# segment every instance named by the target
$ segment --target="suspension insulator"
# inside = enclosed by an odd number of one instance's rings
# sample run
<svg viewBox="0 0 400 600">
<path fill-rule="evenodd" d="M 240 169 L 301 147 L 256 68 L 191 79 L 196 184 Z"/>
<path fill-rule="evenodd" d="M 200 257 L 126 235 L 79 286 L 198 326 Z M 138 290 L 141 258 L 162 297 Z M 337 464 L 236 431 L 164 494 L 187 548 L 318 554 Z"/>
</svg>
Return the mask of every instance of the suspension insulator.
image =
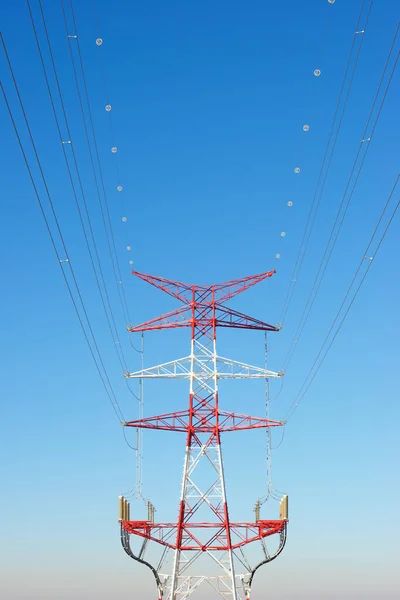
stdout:
<svg viewBox="0 0 400 600">
<path fill-rule="evenodd" d="M 284 495 L 281 500 L 280 503 L 280 519 L 283 520 L 288 520 L 288 495 Z"/>
<path fill-rule="evenodd" d="M 124 508 L 124 498 L 123 496 L 119 496 L 118 509 L 118 522 L 120 522 L 123 520 Z"/>
<path fill-rule="evenodd" d="M 124 504 L 123 509 L 123 519 L 124 521 L 128 520 L 128 511 L 129 513 L 128 506 L 128 502 L 124 497 L 123 504 Z"/>
</svg>

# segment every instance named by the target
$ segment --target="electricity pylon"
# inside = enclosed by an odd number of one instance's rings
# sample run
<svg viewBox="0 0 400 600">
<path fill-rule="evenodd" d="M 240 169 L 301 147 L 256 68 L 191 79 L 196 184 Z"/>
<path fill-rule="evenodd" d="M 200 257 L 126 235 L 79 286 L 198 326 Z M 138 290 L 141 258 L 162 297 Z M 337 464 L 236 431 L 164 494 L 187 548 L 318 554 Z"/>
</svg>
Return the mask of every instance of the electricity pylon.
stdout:
<svg viewBox="0 0 400 600">
<path fill-rule="evenodd" d="M 258 567 L 276 557 L 285 545 L 288 516 L 286 495 L 281 502 L 281 512 L 279 520 L 260 520 L 258 511 L 255 522 L 234 522 L 230 519 L 220 435 L 226 432 L 282 426 L 282 422 L 221 410 L 217 386 L 220 379 L 259 379 L 280 378 L 282 374 L 219 356 L 216 347 L 217 327 L 274 331 L 278 328 L 223 306 L 227 301 L 252 286 L 273 275 L 275 270 L 236 280 L 214 285 L 191 285 L 137 272 L 133 274 L 181 301 L 184 306 L 155 319 L 128 329 L 133 332 L 189 327 L 191 331 L 190 354 L 186 357 L 133 373 L 126 373 L 126 377 L 142 379 L 187 379 L 189 383 L 189 404 L 187 409 L 123 423 L 128 427 L 183 432 L 187 435 L 178 516 L 176 522 L 154 523 L 154 506 L 147 520 L 130 520 L 128 501 L 120 497 L 121 541 L 128 554 L 151 568 L 156 579 L 160 600 L 185 600 L 205 581 L 225 600 L 249 600 L 254 574 Z M 149 540 L 163 546 L 163 554 L 157 568 L 144 561 L 144 550 Z M 244 551 L 245 546 L 260 541 L 265 557 L 252 569 Z M 268 554 L 264 539 L 274 534 L 279 534 L 279 547 L 273 555 Z M 137 555 L 132 552 L 129 539 L 132 534 L 144 539 L 141 552 Z M 168 573 L 163 570 L 172 552 L 172 564 Z M 205 558 L 211 563 L 205 568 Z"/>
</svg>

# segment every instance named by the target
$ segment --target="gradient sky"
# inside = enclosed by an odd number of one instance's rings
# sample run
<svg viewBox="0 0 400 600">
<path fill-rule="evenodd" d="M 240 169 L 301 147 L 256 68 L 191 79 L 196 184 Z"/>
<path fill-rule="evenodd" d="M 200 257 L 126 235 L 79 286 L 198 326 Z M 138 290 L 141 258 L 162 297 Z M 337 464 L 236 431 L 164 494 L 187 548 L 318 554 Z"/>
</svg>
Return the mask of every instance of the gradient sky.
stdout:
<svg viewBox="0 0 400 600">
<path fill-rule="evenodd" d="M 99 23 L 97 28 L 90 0 L 74 3 L 120 263 L 133 322 L 139 323 L 176 307 L 178 303 L 130 275 L 130 258 L 137 270 L 190 282 L 217 282 L 276 268 L 278 274 L 232 301 L 231 307 L 277 324 L 307 217 L 360 8 L 359 0 L 255 2 L 139 2 L 97 0 Z M 118 544 L 117 497 L 134 486 L 135 464 L 93 365 L 53 253 L 3 100 L 1 104 L 2 292 L 1 514 L 0 591 L 3 599 L 103 600 L 117 597 L 156 598 L 150 574 L 127 558 Z M 284 441 L 273 454 L 273 485 L 291 496 L 288 543 L 283 554 L 256 577 L 252 598 L 389 599 L 399 598 L 398 435 L 399 221 L 396 217 L 345 324 L 306 397 L 286 427 Z M 399 164 L 399 74 L 394 79 L 321 290 L 287 373 L 281 395 L 272 403 L 271 418 L 282 419 L 298 391 L 337 310 L 396 177 Z M 25 1 L 0 2 L 1 27 L 82 292 L 122 410 L 131 419 L 138 415 L 134 400 L 127 390 L 106 326 L 72 198 Z M 398 0 L 374 2 L 345 116 L 305 261 L 283 331 L 270 338 L 269 368 L 279 371 L 294 334 L 347 181 L 399 17 Z M 104 268 L 130 370 L 140 369 L 140 356 L 128 345 L 123 315 L 118 306 L 87 153 L 59 2 L 42 1 Z M 232 514 L 239 520 L 251 520 L 254 502 L 265 490 L 264 440 L 261 434 L 238 433 L 224 441 Z M 156 506 L 159 520 L 176 518 L 184 443 L 180 434 L 154 433 L 145 437 L 144 492 Z M 220 337 L 220 354 L 263 366 L 263 333 L 224 331 Z M 145 342 L 146 367 L 188 354 L 188 331 L 147 334 Z M 222 407 L 263 415 L 263 386 L 240 382 L 220 387 Z M 187 392 L 185 385 L 145 384 L 146 416 L 186 407 Z M 1 77 L 19 126 L 23 126 L 4 55 L 0 55 Z M 101 35 L 110 95 L 105 98 L 96 39 Z M 117 144 L 124 205 L 122 206 L 110 147 Z M 279 505 L 268 501 L 261 516 L 275 518 Z M 112 103 L 114 138 L 108 127 L 106 102 Z M 38 5 L 32 0 L 34 16 L 39 24 Z M 144 511 L 138 503 L 133 509 L 141 519 Z M 271 384 L 272 398 L 279 392 L 279 384 Z M 195 597 L 202 600 L 213 597 L 205 591 Z M 323 72 L 317 80 L 312 73 L 316 67 Z"/>
</svg>

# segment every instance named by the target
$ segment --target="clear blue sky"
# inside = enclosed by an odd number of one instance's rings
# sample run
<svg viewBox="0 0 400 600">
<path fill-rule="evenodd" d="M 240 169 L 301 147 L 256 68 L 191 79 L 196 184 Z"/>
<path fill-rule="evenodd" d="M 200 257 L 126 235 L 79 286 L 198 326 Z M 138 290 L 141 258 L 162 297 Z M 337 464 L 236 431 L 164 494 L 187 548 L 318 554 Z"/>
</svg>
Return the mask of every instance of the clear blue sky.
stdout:
<svg viewBox="0 0 400 600">
<path fill-rule="evenodd" d="M 272 323 L 277 323 L 308 213 L 340 87 L 360 5 L 359 0 L 263 2 L 139 2 L 97 0 L 100 30 L 96 27 L 91 0 L 74 3 L 116 242 L 133 323 L 139 323 L 178 306 L 173 300 L 130 276 L 130 258 L 137 270 L 191 282 L 216 282 L 277 268 L 277 275 L 233 301 L 232 307 Z M 155 598 L 152 576 L 128 559 L 118 544 L 117 496 L 134 486 L 134 460 L 97 376 L 55 259 L 3 101 L 1 105 L 2 292 L 1 512 L 2 528 L 0 593 L 4 599 L 104 600 L 119 595 Z M 398 570 L 398 442 L 399 222 L 397 218 L 331 351 L 305 399 L 288 424 L 283 444 L 273 453 L 273 484 L 290 495 L 289 539 L 284 553 L 255 579 L 253 598 L 392 599 L 400 597 Z M 310 367 L 345 292 L 399 169 L 399 79 L 396 73 L 329 268 L 279 397 L 272 405 L 272 418 L 283 418 Z M 73 201 L 25 2 L 0 3 L 2 29 L 68 247 L 100 346 L 124 414 L 135 419 L 136 406 L 125 385 L 107 329 Z M 347 181 L 399 16 L 397 0 L 374 1 L 349 101 L 301 277 L 282 333 L 270 338 L 269 368 L 279 371 L 295 331 Z M 127 343 L 124 319 L 118 306 L 87 153 L 59 3 L 42 0 L 98 244 L 130 370 L 140 369 L 140 358 Z M 254 502 L 265 490 L 263 437 L 237 433 L 225 441 L 229 493 L 235 519 L 251 520 Z M 179 434 L 158 434 L 145 438 L 144 491 L 158 508 L 157 519 L 175 519 L 184 441 Z M 263 334 L 229 331 L 220 336 L 220 354 L 263 365 Z M 188 332 L 161 332 L 146 336 L 146 366 L 188 354 Z M 240 384 L 220 388 L 223 407 L 263 415 L 263 386 Z M 185 386 L 149 384 L 145 387 L 146 415 L 183 408 L 187 398 Z M 4 57 L 0 55 L 1 78 L 20 126 L 21 120 Z M 123 192 L 119 195 L 110 147 L 116 144 Z M 109 98 L 105 98 L 98 53 L 103 52 L 109 83 Z M 105 103 L 111 102 L 115 136 L 111 140 Z M 275 518 L 279 507 L 268 503 L 262 516 Z M 100 51 L 95 42 L 99 34 L 105 41 Z M 39 24 L 38 4 L 32 2 L 35 18 Z M 318 67 L 323 73 L 317 80 L 312 73 Z M 279 386 L 271 384 L 272 397 Z"/>
</svg>

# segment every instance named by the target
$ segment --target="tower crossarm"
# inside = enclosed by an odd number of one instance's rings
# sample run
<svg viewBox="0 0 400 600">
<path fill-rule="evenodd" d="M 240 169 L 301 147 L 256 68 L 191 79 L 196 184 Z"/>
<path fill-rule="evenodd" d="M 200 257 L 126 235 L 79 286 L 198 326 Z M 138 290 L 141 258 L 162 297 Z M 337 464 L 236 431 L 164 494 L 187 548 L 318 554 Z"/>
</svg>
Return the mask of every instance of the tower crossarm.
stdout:
<svg viewBox="0 0 400 600">
<path fill-rule="evenodd" d="M 135 535 L 147 542 L 156 542 L 162 550 L 157 572 L 162 573 L 169 552 L 173 555 L 168 576 L 160 575 L 159 600 L 186 600 L 204 580 L 225 600 L 249 600 L 254 571 L 245 557 L 244 547 L 258 540 L 266 560 L 272 557 L 265 551 L 267 537 L 278 534 L 282 548 L 286 539 L 287 515 L 287 495 L 281 500 L 279 520 L 260 520 L 260 511 L 255 510 L 255 522 L 238 522 L 231 520 L 224 467 L 222 444 L 223 433 L 227 432 L 283 426 L 283 422 L 222 410 L 219 395 L 219 379 L 259 379 L 280 378 L 283 374 L 217 355 L 217 333 L 219 327 L 257 330 L 266 332 L 279 330 L 280 328 L 227 307 L 226 301 L 276 273 L 272 271 L 211 285 L 193 285 L 133 271 L 134 275 L 173 297 L 183 304 L 180 308 L 128 329 L 132 332 L 187 327 L 192 331 L 189 356 L 131 373 L 124 373 L 127 378 L 147 379 L 156 378 L 188 380 L 189 393 L 187 409 L 122 423 L 127 427 L 181 432 L 186 434 L 181 488 L 176 521 L 154 523 L 154 515 L 146 520 L 131 520 L 130 511 L 123 496 L 119 521 L 126 536 Z M 207 575 L 196 572 L 196 560 L 207 565 Z M 238 575 L 235 569 L 244 567 L 246 573 Z"/>
<path fill-rule="evenodd" d="M 271 277 L 276 271 L 272 270 L 267 272 L 262 273 L 212 285 L 195 285 L 185 283 L 135 271 L 132 271 L 132 274 L 156 287 L 186 304 L 191 304 L 193 296 L 193 291 L 197 292 L 199 297 L 196 299 L 200 302 L 208 299 L 210 304 L 214 300 L 221 304 L 225 302 L 267 278 Z"/>
<path fill-rule="evenodd" d="M 135 271 L 132 271 L 132 274 L 158 288 L 164 292 L 178 299 L 186 304 L 190 303 L 193 287 L 192 285 L 169 279 Z"/>
<path fill-rule="evenodd" d="M 215 291 L 217 301 L 221 304 L 264 280 L 264 279 L 269 278 L 276 273 L 275 269 L 270 271 L 258 274 L 214 285 L 213 287 Z"/>
<path fill-rule="evenodd" d="M 131 325 L 127 327 L 128 331 L 134 333 L 139 332 L 166 329 L 181 328 L 191 326 L 192 322 L 192 312 L 191 308 L 187 306 L 182 307 L 164 314 L 159 317 L 154 318 L 139 325 L 135 326 Z"/>
<path fill-rule="evenodd" d="M 201 433 L 211 433 L 216 431 L 221 432 L 226 432 L 282 426 L 283 422 L 220 410 L 216 412 L 207 407 L 203 409 L 198 409 L 194 412 L 188 410 L 155 416 L 123 423 L 124 426 L 136 428 L 153 429 L 169 431 Z"/>
<path fill-rule="evenodd" d="M 211 313 L 209 303 L 196 302 L 196 314 L 194 317 L 191 307 L 185 306 L 135 326 L 128 326 L 128 331 L 133 333 L 138 332 L 189 327 L 195 326 L 200 328 L 217 327 L 226 327 L 267 331 L 278 331 L 279 327 L 262 321 L 216 303 Z"/>
<path fill-rule="evenodd" d="M 259 367 L 231 359 L 219 356 L 217 356 L 217 365 L 221 367 L 216 376 L 220 379 L 241 378 L 262 379 L 279 378 L 283 376 L 284 372 L 275 372 Z"/>
<path fill-rule="evenodd" d="M 190 377 L 190 373 L 191 357 L 189 356 L 177 360 L 171 361 L 132 373 L 125 373 L 125 377 L 130 378 L 142 379 L 143 378 L 168 378 L 177 379 L 181 378 L 186 379 Z"/>
<path fill-rule="evenodd" d="M 281 532 L 285 527 L 288 520 L 260 520 L 256 522 L 229 522 L 232 534 L 230 544 L 221 535 L 224 530 L 224 522 L 190 522 L 184 524 L 185 542 L 179 546 L 182 551 L 225 551 L 229 549 L 234 550 L 253 542 Z M 156 542 L 171 549 L 177 549 L 175 534 L 179 523 L 152 523 L 148 521 L 122 521 L 122 529 L 128 533 Z M 199 531 L 208 532 L 203 541 L 199 539 Z"/>
<path fill-rule="evenodd" d="M 215 307 L 215 326 L 247 329 L 251 329 L 265 331 L 278 331 L 281 327 L 269 324 L 229 308 L 223 307 L 218 303 Z"/>
<path fill-rule="evenodd" d="M 201 346 L 202 356 L 196 355 L 193 359 L 196 366 L 196 379 L 201 379 L 205 380 L 210 377 L 216 377 L 219 379 L 235 379 L 239 378 L 260 379 L 279 378 L 283 376 L 283 372 L 275 372 L 259 367 L 217 355 L 215 358 L 204 346 Z M 125 373 L 125 377 L 138 379 L 145 378 L 153 378 L 190 379 L 191 373 L 191 363 L 193 357 L 189 356 L 171 361 L 132 373 Z"/>
</svg>

